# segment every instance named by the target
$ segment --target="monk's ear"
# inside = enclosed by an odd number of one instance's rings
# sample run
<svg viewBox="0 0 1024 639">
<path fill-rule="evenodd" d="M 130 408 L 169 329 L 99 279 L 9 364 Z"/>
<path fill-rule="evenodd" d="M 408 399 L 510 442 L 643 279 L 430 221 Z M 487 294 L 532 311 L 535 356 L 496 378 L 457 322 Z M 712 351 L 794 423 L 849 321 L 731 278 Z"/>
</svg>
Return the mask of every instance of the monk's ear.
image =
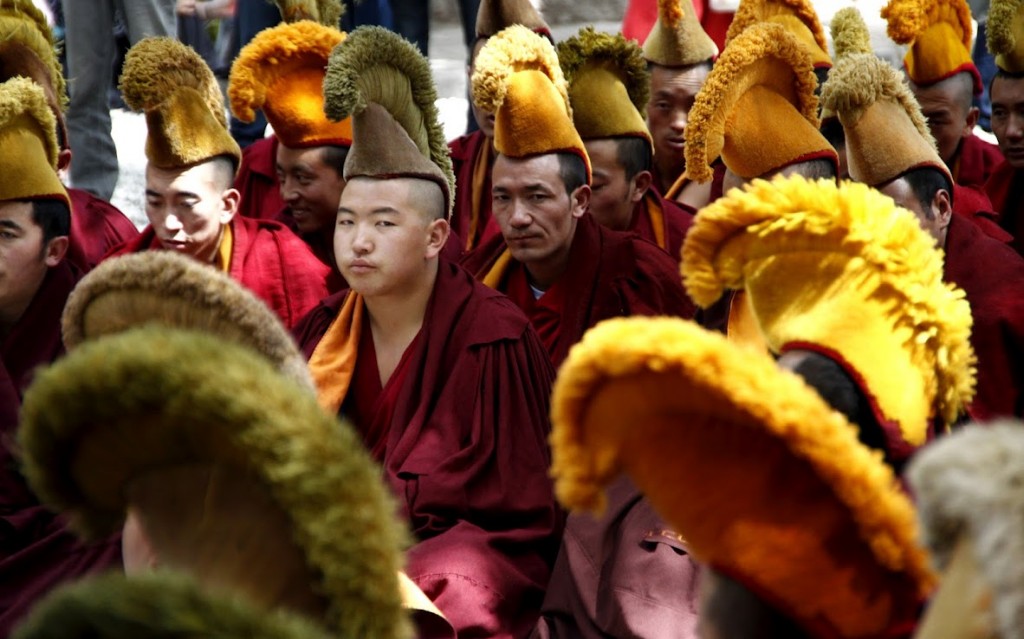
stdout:
<svg viewBox="0 0 1024 639">
<path fill-rule="evenodd" d="M 44 260 L 47 267 L 55 267 L 64 259 L 69 245 L 69 236 L 59 236 L 51 239 L 47 244 L 44 250 Z"/>
<path fill-rule="evenodd" d="M 980 108 L 972 106 L 968 111 L 964 129 L 962 133 L 962 138 L 966 138 L 971 135 L 980 117 Z"/>
<path fill-rule="evenodd" d="M 937 225 L 939 229 L 944 230 L 948 228 L 953 214 L 953 209 L 950 197 L 949 192 L 944 189 L 940 189 L 936 191 L 932 204 L 932 209 L 936 216 Z"/>
<path fill-rule="evenodd" d="M 72 152 L 68 147 L 59 151 L 58 155 L 57 168 L 58 173 L 64 172 L 69 170 L 72 158 Z"/>
<path fill-rule="evenodd" d="M 428 226 L 428 242 L 425 257 L 431 259 L 438 256 L 444 248 L 450 234 L 450 226 L 447 219 L 433 219 Z"/>
<path fill-rule="evenodd" d="M 231 222 L 238 209 L 240 201 L 240 192 L 232 187 L 222 192 L 221 199 L 221 209 L 219 217 L 221 225 L 225 225 Z"/>
<path fill-rule="evenodd" d="M 631 202 L 636 203 L 642 200 L 646 193 L 653 183 L 653 176 L 651 172 L 645 170 L 637 173 L 632 179 Z"/>
<path fill-rule="evenodd" d="M 580 218 L 588 210 L 592 192 L 589 185 L 584 184 L 580 186 L 570 194 L 571 213 L 573 217 Z"/>
</svg>

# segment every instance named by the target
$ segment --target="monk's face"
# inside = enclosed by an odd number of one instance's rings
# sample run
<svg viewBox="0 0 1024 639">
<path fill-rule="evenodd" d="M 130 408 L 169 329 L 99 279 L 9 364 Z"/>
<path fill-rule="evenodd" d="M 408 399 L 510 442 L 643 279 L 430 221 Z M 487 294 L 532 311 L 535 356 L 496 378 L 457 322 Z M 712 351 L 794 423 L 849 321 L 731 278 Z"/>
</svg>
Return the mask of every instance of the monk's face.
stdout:
<svg viewBox="0 0 1024 639">
<path fill-rule="evenodd" d="M 449 235 L 449 225 L 443 217 L 444 201 L 440 188 L 432 182 L 410 178 L 388 179 L 355 178 L 348 183 L 341 197 L 334 237 L 334 247 L 338 268 L 352 289 L 369 299 L 387 296 L 402 297 L 429 285 L 436 270 L 434 263 Z"/>
<path fill-rule="evenodd" d="M 635 207 L 643 198 L 652 181 L 650 171 L 642 171 L 628 178 L 619 144 L 627 145 L 627 153 L 632 144 L 632 140 L 601 139 L 585 141 L 585 146 L 592 165 L 593 177 L 589 210 L 597 222 L 606 227 L 617 230 L 628 230 L 631 225 Z M 645 145 L 645 141 L 635 139 Z"/>
<path fill-rule="evenodd" d="M 22 315 L 41 285 L 48 269 L 60 263 L 67 246 L 67 237 L 63 236 L 44 243 L 43 229 L 33 220 L 33 204 L 29 202 L 0 202 L 0 336 L 4 335 Z"/>
<path fill-rule="evenodd" d="M 298 228 L 301 233 L 333 232 L 339 202 L 346 183 L 342 176 L 342 167 L 332 166 L 328 163 L 327 150 L 323 147 L 302 148 L 294 149 L 278 144 L 276 158 L 276 169 L 282 198 L 288 206 Z"/>
<path fill-rule="evenodd" d="M 923 87 L 912 85 L 913 92 L 928 123 L 929 128 L 936 141 L 941 158 L 948 165 L 952 166 L 961 141 L 971 133 L 978 119 L 979 110 L 972 106 L 973 83 L 970 75 L 965 72 L 954 76 L 935 84 Z"/>
<path fill-rule="evenodd" d="M 146 214 L 159 241 L 164 249 L 186 254 L 204 263 L 212 262 L 217 254 L 224 226 L 231 222 L 237 209 L 240 195 L 231 185 L 233 174 L 230 163 L 222 160 L 214 160 L 184 169 L 162 169 L 147 165 L 146 176 Z"/>
<path fill-rule="evenodd" d="M 1024 78 L 1009 78 L 996 76 L 991 85 L 992 110 L 991 125 L 1001 150 L 1008 163 L 1016 169 L 1024 169 Z"/>
<path fill-rule="evenodd" d="M 655 151 L 655 161 L 661 171 L 671 170 L 674 175 L 662 175 L 662 179 L 673 180 L 685 167 L 684 151 L 685 147 L 685 134 L 689 112 L 693 105 L 695 97 L 702 87 L 709 73 L 709 65 L 699 64 L 688 67 L 677 68 L 651 65 L 651 97 L 647 107 L 647 124 L 654 141 Z"/>
<path fill-rule="evenodd" d="M 492 211 L 501 229 L 512 256 L 533 271 L 534 267 L 543 268 L 567 259 L 577 221 L 587 210 L 591 189 L 584 185 L 568 193 L 560 171 L 558 156 L 552 153 L 523 159 L 511 158 L 501 155 L 496 159 L 492 174 Z"/>
</svg>

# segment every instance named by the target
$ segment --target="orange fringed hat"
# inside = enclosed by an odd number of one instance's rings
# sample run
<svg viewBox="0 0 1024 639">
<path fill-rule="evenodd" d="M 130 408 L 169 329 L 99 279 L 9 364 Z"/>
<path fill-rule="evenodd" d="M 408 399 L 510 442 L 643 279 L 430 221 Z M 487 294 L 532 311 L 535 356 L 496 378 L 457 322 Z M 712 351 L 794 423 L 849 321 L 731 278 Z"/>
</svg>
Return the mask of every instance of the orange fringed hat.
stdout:
<svg viewBox="0 0 1024 639">
<path fill-rule="evenodd" d="M 546 36 L 550 41 L 552 37 L 549 26 L 540 14 L 534 7 L 530 0 L 480 0 L 476 23 L 476 35 L 477 39 L 489 38 L 509 27 L 515 25 L 521 25 L 541 35 Z"/>
<path fill-rule="evenodd" d="M 345 39 L 345 34 L 335 28 L 326 27 L 311 21 L 301 21 L 293 24 L 283 24 L 260 32 L 240 53 L 231 69 L 228 91 L 232 112 L 242 121 L 253 121 L 256 109 L 262 109 L 281 143 L 290 148 L 332 145 L 349 146 L 352 142 L 352 124 L 349 118 L 335 123 L 324 115 L 323 84 L 329 57 L 333 49 Z"/>
<path fill-rule="evenodd" d="M 980 74 L 973 62 L 971 54 L 972 29 L 970 8 L 965 0 L 890 0 L 889 4 L 883 8 L 881 16 L 888 21 L 887 35 L 899 44 L 910 45 L 904 63 L 908 76 L 917 85 L 931 85 L 961 72 L 968 72 L 973 77 L 975 95 L 980 94 L 983 88 Z"/>
<path fill-rule="evenodd" d="M 30 79 L 18 77 L 0 83 L 0 149 L 4 149 L 0 156 L 0 201 L 48 199 L 60 200 L 71 207 L 67 193 L 56 172 L 58 149 L 56 134 L 56 121 L 42 88 Z"/>
<path fill-rule="evenodd" d="M 987 41 L 988 49 L 995 57 L 995 61 L 998 68 L 1008 73 L 1015 74 L 1024 74 L 1024 0 L 992 0 L 989 11 L 987 26 Z"/>
<path fill-rule="evenodd" d="M 687 175 L 697 183 L 712 180 L 712 163 L 719 156 L 732 172 L 745 179 L 755 178 L 796 163 L 816 159 L 827 159 L 838 165 L 837 153 L 819 131 L 818 102 L 815 92 L 817 81 L 811 62 L 803 46 L 780 24 L 760 23 L 748 27 L 727 45 L 697 96 L 689 115 L 685 144 Z"/>
<path fill-rule="evenodd" d="M 581 138 L 574 126 L 566 83 L 554 49 L 550 42 L 523 26 L 515 25 L 490 38 L 478 55 L 472 80 L 472 96 L 477 106 L 496 115 L 494 143 L 498 152 L 508 157 L 519 158 L 555 153 L 574 153 L 585 162 L 588 184 L 591 178 L 591 165 Z"/>
<path fill-rule="evenodd" d="M 605 503 L 604 488 L 623 470 L 687 543 L 696 559 L 733 578 L 818 637 L 862 638 L 886 636 L 886 631 L 911 625 L 934 582 L 918 540 L 913 507 L 878 454 L 860 443 L 856 429 L 796 375 L 779 369 L 767 355 L 754 354 L 691 322 L 672 318 L 636 318 L 611 319 L 596 326 L 574 347 L 559 372 L 552 396 L 552 472 L 559 501 L 573 509 L 601 510 Z"/>
<path fill-rule="evenodd" d="M 667 67 L 679 67 L 688 66 L 711 60 L 718 54 L 718 47 L 703 29 L 695 14 L 691 0 L 657 0 L 658 17 L 643 46 L 643 55 L 648 62 Z"/>
<path fill-rule="evenodd" d="M 860 384 L 884 433 L 892 460 L 900 461 L 925 442 L 935 424 L 950 426 L 973 396 L 975 355 L 970 344 L 971 312 L 962 290 L 943 281 L 943 255 L 912 213 L 897 207 L 891 199 L 863 184 L 845 182 L 839 186 L 827 180 L 811 181 L 797 176 L 754 181 L 742 190 L 736 189 L 702 210 L 683 245 L 682 274 L 689 296 L 704 308 L 718 300 L 726 289 L 743 290 L 770 351 L 779 354 L 789 350 L 815 350 L 838 362 Z"/>
<path fill-rule="evenodd" d="M 596 32 L 593 27 L 585 27 L 577 34 L 557 45 L 559 63 L 567 81 L 575 128 L 583 140 L 622 137 L 640 137 L 651 143 L 651 137 L 641 111 L 645 109 L 650 93 L 646 63 L 638 44 L 621 36 Z"/>
<path fill-rule="evenodd" d="M 345 162 L 344 178 L 363 177 L 381 179 L 409 177 L 432 181 L 439 186 L 444 196 L 446 213 L 450 217 L 454 206 L 455 180 L 450 157 L 436 106 L 437 94 L 428 60 L 410 43 L 393 32 L 379 27 L 359 27 L 332 53 L 323 83 L 326 116 L 336 120 L 352 118 L 355 139 Z"/>
<path fill-rule="evenodd" d="M 67 107 L 66 86 L 60 63 L 57 57 L 55 39 L 46 18 L 31 0 L 0 0 L 0 82 L 16 77 L 26 77 L 37 83 L 43 90 L 47 102 L 57 121 L 58 141 L 63 140 L 67 144 L 67 133 L 62 111 Z"/>
<path fill-rule="evenodd" d="M 845 8 L 836 14 L 832 22 L 833 39 L 837 44 L 836 62 L 821 93 L 823 109 L 838 116 L 845 132 L 847 161 L 851 178 L 875 187 L 885 184 L 912 170 L 926 167 L 938 170 L 953 184 L 952 176 L 936 150 L 935 143 L 917 102 L 897 70 L 881 60 L 871 52 L 867 27 L 855 8 Z"/>
<path fill-rule="evenodd" d="M 132 110 L 145 112 L 147 126 L 146 155 L 150 164 L 160 169 L 175 169 L 191 166 L 219 157 L 229 157 L 237 167 L 241 157 L 240 148 L 228 131 L 226 117 L 219 87 L 211 70 L 193 49 L 172 38 L 152 37 L 140 41 L 130 49 L 126 57 L 120 81 L 120 88 L 126 103 Z"/>
<path fill-rule="evenodd" d="M 781 24 L 805 49 L 810 56 L 814 68 L 829 68 L 832 62 L 828 54 L 828 44 L 818 16 L 809 0 L 742 0 L 739 5 L 727 32 L 725 46 L 746 29 L 752 25 L 764 22 Z"/>
</svg>

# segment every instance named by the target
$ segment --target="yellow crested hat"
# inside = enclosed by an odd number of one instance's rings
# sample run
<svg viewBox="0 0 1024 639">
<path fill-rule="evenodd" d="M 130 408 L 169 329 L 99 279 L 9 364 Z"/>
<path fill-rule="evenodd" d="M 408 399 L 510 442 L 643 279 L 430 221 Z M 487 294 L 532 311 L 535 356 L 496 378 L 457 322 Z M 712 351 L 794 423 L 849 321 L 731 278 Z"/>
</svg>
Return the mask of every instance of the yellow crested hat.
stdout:
<svg viewBox="0 0 1024 639">
<path fill-rule="evenodd" d="M 874 55 L 871 49 L 867 27 L 855 8 L 845 8 L 836 14 L 832 22 L 832 31 L 837 50 L 836 62 L 822 88 L 821 101 L 824 110 L 838 116 L 845 132 L 847 161 L 850 175 L 854 180 L 876 187 L 889 182 L 912 170 L 927 167 L 940 171 L 953 186 L 952 176 L 939 155 L 933 138 L 918 104 L 898 71 Z"/>
<path fill-rule="evenodd" d="M 925 442 L 935 425 L 952 425 L 974 394 L 975 356 L 969 341 L 972 323 L 971 311 L 962 290 L 943 281 L 943 255 L 912 213 L 896 206 L 892 200 L 864 184 L 845 182 L 839 186 L 828 180 L 811 181 L 795 176 L 755 181 L 743 190 L 736 189 L 702 210 L 683 245 L 682 275 L 689 296 L 703 308 L 719 300 L 725 289 L 744 290 L 759 329 L 772 353 L 780 354 L 788 350 L 814 350 L 835 360 L 860 384 L 885 435 L 888 453 L 898 461 Z"/>
<path fill-rule="evenodd" d="M 1024 0 L 991 0 L 987 24 L 987 44 L 989 52 L 994 55 L 997 67 L 1005 72 L 1013 74 L 1024 74 Z"/>
<path fill-rule="evenodd" d="M 341 16 L 344 12 L 344 7 L 339 0 L 274 0 L 281 14 L 283 21 L 287 23 L 293 23 L 301 21 L 312 21 L 327 27 L 338 29 Z"/>
<path fill-rule="evenodd" d="M 719 53 L 717 46 L 698 21 L 691 0 L 657 0 L 658 18 L 643 45 L 643 55 L 648 62 L 667 67 L 684 67 L 711 60 Z"/>
<path fill-rule="evenodd" d="M 811 59 L 814 68 L 826 68 L 831 66 L 826 37 L 817 14 L 809 0 L 741 0 L 727 32 L 725 46 L 728 47 L 731 41 L 750 26 L 764 22 L 781 24 L 804 47 Z"/>
<path fill-rule="evenodd" d="M 552 395 L 552 472 L 558 499 L 571 509 L 602 510 L 606 501 L 602 490 L 624 471 L 686 543 L 696 559 L 738 581 L 815 636 L 851 638 L 879 637 L 914 620 L 934 580 L 918 542 L 913 507 L 890 468 L 858 439 L 857 430 L 798 376 L 778 368 L 768 355 L 747 351 L 721 335 L 676 318 L 634 318 L 609 319 L 587 332 L 560 369 Z"/>
<path fill-rule="evenodd" d="M 651 143 L 651 137 L 642 113 L 649 98 L 649 79 L 644 58 L 638 44 L 621 36 L 596 32 L 593 27 L 584 27 L 579 33 L 558 44 L 557 49 L 560 66 L 567 81 L 575 128 L 583 140 L 622 137 L 640 137 Z"/>
<path fill-rule="evenodd" d="M 228 94 L 232 111 L 241 121 L 253 121 L 256 109 L 261 109 L 281 143 L 290 148 L 331 145 L 350 146 L 352 139 L 352 122 L 347 118 L 339 122 L 330 121 L 324 114 L 323 83 L 330 54 L 345 38 L 345 34 L 334 27 L 328 27 L 306 19 L 292 24 L 284 24 L 262 31 L 243 48 L 232 67 L 229 79 Z"/>
<path fill-rule="evenodd" d="M 28 78 L 16 77 L 0 83 L 0 149 L 4 149 L 0 156 L 0 201 L 50 199 L 62 200 L 70 207 L 70 202 L 66 190 L 56 173 L 58 149 L 55 117 L 47 102 L 43 88 Z"/>
<path fill-rule="evenodd" d="M 45 505 L 68 515 L 73 528 L 88 537 L 106 536 L 123 525 L 128 510 L 135 513 L 164 566 L 186 571 L 211 590 L 226 590 L 266 609 L 287 609 L 321 622 L 336 636 L 406 639 L 410 627 L 402 606 L 398 575 L 406 533 L 395 517 L 395 505 L 357 431 L 321 410 L 312 392 L 280 374 L 263 355 L 215 335 L 150 325 L 86 342 L 37 376 L 25 395 L 18 435 L 26 479 Z M 271 582 L 283 573 L 289 577 L 287 592 Z M 207 559 L 218 568 L 204 568 Z"/>
<path fill-rule="evenodd" d="M 471 83 L 473 100 L 478 107 L 495 114 L 494 143 L 498 152 L 514 159 L 554 153 L 570 153 L 578 155 L 585 163 L 588 184 L 591 178 L 591 165 L 580 135 L 575 128 L 565 79 L 552 43 L 519 24 L 508 28 L 491 38 L 478 54 Z"/>
<path fill-rule="evenodd" d="M 388 29 L 367 26 L 356 29 L 331 55 L 323 85 L 326 116 L 335 120 L 351 117 L 353 124 L 353 144 L 344 166 L 344 178 L 362 177 L 379 178 L 410 177 L 436 182 L 444 195 L 446 210 L 449 217 L 454 207 L 455 180 L 450 157 L 436 106 L 437 94 L 428 60 L 409 42 Z"/>
<path fill-rule="evenodd" d="M 489 38 L 509 27 L 515 25 L 520 25 L 539 34 L 551 39 L 550 27 L 535 8 L 530 0 L 480 0 L 476 21 L 476 39 Z"/>
<path fill-rule="evenodd" d="M 161 169 L 177 169 L 191 166 L 219 157 L 229 157 L 237 167 L 241 157 L 240 148 L 228 131 L 226 117 L 220 90 L 212 71 L 194 50 L 173 38 L 165 37 L 150 37 L 140 41 L 128 51 L 120 79 L 120 88 L 126 103 L 132 110 L 144 112 L 148 131 L 146 155 L 150 164 Z"/>
<path fill-rule="evenodd" d="M 58 143 L 62 138 L 67 145 L 67 133 L 63 113 L 67 105 L 67 97 L 65 81 L 57 54 L 55 38 L 46 18 L 31 0 L 0 0 L 0 82 L 16 77 L 27 77 L 42 86 L 47 103 L 57 119 Z"/>
<path fill-rule="evenodd" d="M 968 72 L 973 78 L 975 95 L 982 92 L 981 76 L 971 57 L 972 29 L 970 8 L 965 0 L 890 0 L 880 13 L 888 22 L 887 33 L 897 44 L 910 45 L 904 60 L 904 65 L 908 75 L 915 84 L 923 86 L 934 84 L 961 72 Z"/>
<path fill-rule="evenodd" d="M 685 143 L 687 175 L 698 183 L 712 180 L 712 164 L 719 156 L 732 172 L 745 179 L 759 177 L 793 164 L 814 159 L 827 159 L 838 164 L 837 153 L 819 131 L 818 102 L 815 92 L 817 81 L 810 59 L 804 48 L 786 28 L 778 24 L 763 22 L 748 27 L 732 39 L 716 62 L 690 110 Z"/>
</svg>

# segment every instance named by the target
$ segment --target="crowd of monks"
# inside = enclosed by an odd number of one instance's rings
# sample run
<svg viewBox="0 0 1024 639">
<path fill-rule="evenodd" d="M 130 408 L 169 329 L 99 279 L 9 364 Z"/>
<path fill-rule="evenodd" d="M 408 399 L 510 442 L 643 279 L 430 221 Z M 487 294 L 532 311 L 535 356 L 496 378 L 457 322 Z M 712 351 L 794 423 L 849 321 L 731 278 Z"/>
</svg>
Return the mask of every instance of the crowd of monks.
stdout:
<svg viewBox="0 0 1024 639">
<path fill-rule="evenodd" d="M 560 43 L 529 0 L 481 1 L 468 73 L 477 132 L 444 140 L 429 63 L 412 44 L 379 26 L 339 32 L 337 3 L 280 0 L 282 23 L 257 35 L 234 61 L 225 95 L 197 52 L 171 38 L 145 38 L 129 50 L 119 80 L 126 105 L 146 118 L 145 228 L 140 231 L 110 204 L 60 181 L 72 159 L 64 118 L 67 90 L 47 21 L 29 0 L 0 0 L 0 635 L 22 637 L 184 636 L 537 637 L 899 637 L 1020 636 L 1024 581 L 1005 567 L 1023 561 L 1024 429 L 991 422 L 1024 417 L 1024 2 L 993 0 L 987 39 L 999 70 L 989 86 L 996 146 L 975 135 L 982 78 L 971 60 L 973 26 L 965 0 L 891 0 L 883 11 L 891 38 L 908 49 L 902 70 L 876 57 L 861 15 L 847 8 L 831 22 L 833 49 L 807 0 L 741 0 L 720 49 L 701 27 L 688 0 L 658 0 L 658 19 L 642 43 L 586 27 Z M 274 133 L 242 150 L 227 130 L 227 111 L 246 122 L 262 110 Z"/>
</svg>

